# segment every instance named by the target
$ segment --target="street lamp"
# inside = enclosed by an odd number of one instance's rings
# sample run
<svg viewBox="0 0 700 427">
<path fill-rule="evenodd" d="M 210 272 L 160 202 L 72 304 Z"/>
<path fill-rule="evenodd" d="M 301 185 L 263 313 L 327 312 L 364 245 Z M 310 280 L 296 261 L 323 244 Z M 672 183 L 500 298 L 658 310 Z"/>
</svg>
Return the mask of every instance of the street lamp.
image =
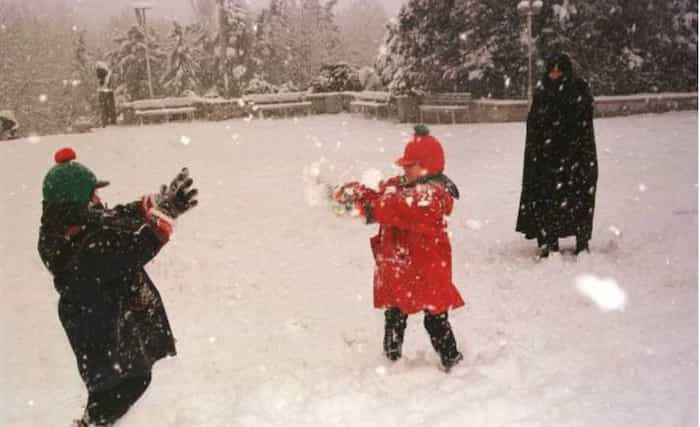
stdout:
<svg viewBox="0 0 700 427">
<path fill-rule="evenodd" d="M 144 34 L 145 40 L 145 50 L 147 70 L 148 83 L 150 98 L 154 98 L 151 73 L 150 60 L 148 44 L 148 38 L 146 24 L 146 10 L 153 8 L 150 3 L 146 2 L 134 2 L 133 7 L 135 11 L 138 23 L 142 26 Z"/>
<path fill-rule="evenodd" d="M 542 0 L 523 0 L 518 3 L 517 8 L 518 11 L 521 16 L 527 16 L 528 62 L 528 100 L 532 101 L 532 71 L 533 67 L 532 62 L 533 45 L 532 34 L 532 17 L 539 14 L 543 6 Z"/>
</svg>

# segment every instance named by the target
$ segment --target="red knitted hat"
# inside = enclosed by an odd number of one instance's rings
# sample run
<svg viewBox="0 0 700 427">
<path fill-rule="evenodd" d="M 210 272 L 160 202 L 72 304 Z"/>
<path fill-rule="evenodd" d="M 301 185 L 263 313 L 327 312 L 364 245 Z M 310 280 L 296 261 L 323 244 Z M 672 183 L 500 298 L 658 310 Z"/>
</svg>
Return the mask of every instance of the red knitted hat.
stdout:
<svg viewBox="0 0 700 427">
<path fill-rule="evenodd" d="M 428 175 L 433 175 L 442 172 L 445 166 L 445 159 L 443 149 L 439 141 L 431 135 L 414 135 L 413 139 L 406 145 L 403 156 L 396 161 L 396 165 L 403 166 L 417 164 L 426 169 Z"/>
</svg>

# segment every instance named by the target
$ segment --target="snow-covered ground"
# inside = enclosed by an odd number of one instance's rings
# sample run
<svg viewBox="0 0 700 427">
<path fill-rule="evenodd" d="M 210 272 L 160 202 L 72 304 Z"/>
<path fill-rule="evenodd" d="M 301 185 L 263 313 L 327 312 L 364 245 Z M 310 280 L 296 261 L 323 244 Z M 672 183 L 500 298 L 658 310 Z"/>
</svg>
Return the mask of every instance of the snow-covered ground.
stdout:
<svg viewBox="0 0 700 427">
<path fill-rule="evenodd" d="M 381 356 L 383 314 L 372 308 L 372 263 L 368 240 L 377 227 L 334 216 L 318 197 L 314 174 L 331 181 L 361 177 L 364 170 L 379 169 L 386 176 L 397 171 L 390 165 L 401 153 L 411 127 L 347 115 L 291 119 L 180 123 L 139 127 L 114 127 L 83 135 L 55 136 L 0 143 L 0 426 L 64 426 L 81 414 L 86 395 L 56 312 L 57 295 L 36 251 L 42 180 L 58 147 L 69 145 L 77 149 L 78 159 L 113 184 L 100 193 L 109 204 L 130 201 L 169 180 L 183 166 L 189 166 L 201 193 L 199 207 L 180 219 L 173 240 L 147 268 L 161 291 L 178 341 L 179 355 L 156 365 L 152 386 L 119 426 L 474 426 L 695 426 L 698 422 L 697 230 L 698 154 L 696 111 L 596 120 L 600 175 L 592 253 L 576 258 L 567 252 L 536 263 L 534 244 L 514 232 L 521 177 L 524 123 L 433 126 L 433 133 L 443 141 L 447 156 L 447 172 L 463 192 L 451 221 L 455 280 L 468 305 L 450 314 L 466 363 L 450 375 L 441 372 L 419 316 L 410 317 L 404 359 L 393 365 Z"/>
</svg>

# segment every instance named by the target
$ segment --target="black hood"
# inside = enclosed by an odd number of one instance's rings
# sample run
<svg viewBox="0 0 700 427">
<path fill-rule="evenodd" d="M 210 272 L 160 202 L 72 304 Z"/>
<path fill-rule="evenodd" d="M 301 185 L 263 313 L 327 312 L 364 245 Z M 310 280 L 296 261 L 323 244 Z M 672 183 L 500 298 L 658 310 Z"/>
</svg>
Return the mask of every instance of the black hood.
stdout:
<svg viewBox="0 0 700 427">
<path fill-rule="evenodd" d="M 549 79 L 548 75 L 555 66 L 555 64 L 562 73 L 564 78 L 571 79 L 573 78 L 573 67 L 572 62 L 570 58 L 567 54 L 561 52 L 557 52 L 549 56 L 546 61 L 545 70 L 545 79 Z"/>
</svg>

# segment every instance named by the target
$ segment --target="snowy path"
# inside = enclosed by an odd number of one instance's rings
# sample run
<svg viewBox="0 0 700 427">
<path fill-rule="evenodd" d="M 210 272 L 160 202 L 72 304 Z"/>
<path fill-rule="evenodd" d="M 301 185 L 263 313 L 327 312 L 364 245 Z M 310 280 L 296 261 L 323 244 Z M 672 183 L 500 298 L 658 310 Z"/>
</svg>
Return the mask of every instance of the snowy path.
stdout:
<svg viewBox="0 0 700 427">
<path fill-rule="evenodd" d="M 513 231 L 521 176 L 524 129 L 523 123 L 432 127 L 447 149 L 447 171 L 463 192 L 451 221 L 455 280 L 469 306 L 450 315 L 467 364 L 449 377 L 440 371 L 419 317 L 410 318 L 403 360 L 391 366 L 380 355 L 383 315 L 371 307 L 372 262 L 368 242 L 376 227 L 334 217 L 326 207 L 308 204 L 304 169 L 319 164 L 325 178 L 357 178 L 372 167 L 391 175 L 391 163 L 401 152 L 410 127 L 346 115 L 280 120 L 182 123 L 101 130 L 85 135 L 57 136 L 0 143 L 0 299 L 4 302 L 0 323 L 0 426 L 63 426 L 80 414 L 85 394 L 56 312 L 56 294 L 35 250 L 40 213 L 41 183 L 56 148 L 70 144 L 99 177 L 113 181 L 101 194 L 108 203 L 129 201 L 156 188 L 187 164 L 201 190 L 200 207 L 180 220 L 173 240 L 147 269 L 162 292 L 178 342 L 179 355 L 156 365 L 152 387 L 119 426 L 474 426 L 694 426 L 698 423 L 697 340 L 697 116 L 696 112 L 600 119 L 595 122 L 601 171 L 592 252 L 577 259 L 566 253 L 536 264 L 534 246 Z M 576 290 L 576 278 L 583 274 L 613 279 L 626 294 L 624 310 L 605 311 Z"/>
</svg>

